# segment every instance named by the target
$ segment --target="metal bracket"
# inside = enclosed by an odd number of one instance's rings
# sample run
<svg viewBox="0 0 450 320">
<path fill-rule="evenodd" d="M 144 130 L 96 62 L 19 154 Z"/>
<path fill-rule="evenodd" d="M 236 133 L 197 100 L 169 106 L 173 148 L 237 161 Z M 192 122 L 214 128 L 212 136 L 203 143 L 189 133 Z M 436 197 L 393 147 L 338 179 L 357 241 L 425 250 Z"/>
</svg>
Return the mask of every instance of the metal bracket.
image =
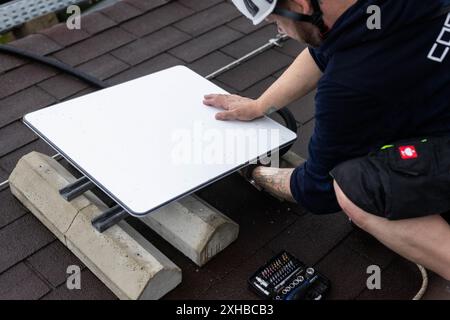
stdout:
<svg viewBox="0 0 450 320">
<path fill-rule="evenodd" d="M 87 177 L 83 176 L 83 177 L 79 179 L 60 190 L 60 194 L 65 200 L 69 202 L 95 187 L 95 186 Z"/>
<path fill-rule="evenodd" d="M 118 223 L 129 215 L 125 210 L 118 205 L 116 205 L 116 206 L 106 211 L 91 221 L 92 225 L 98 232 L 102 233 Z"/>
<path fill-rule="evenodd" d="M 123 209 L 118 205 L 117 205 L 112 208 L 104 212 L 100 215 L 92 220 L 91 222 L 94 228 L 101 233 L 102 233 L 122 220 L 128 216 L 129 214 Z M 95 187 L 95 186 L 85 175 L 79 179 L 59 191 L 61 195 L 66 201 L 71 201 L 76 198 Z"/>
</svg>

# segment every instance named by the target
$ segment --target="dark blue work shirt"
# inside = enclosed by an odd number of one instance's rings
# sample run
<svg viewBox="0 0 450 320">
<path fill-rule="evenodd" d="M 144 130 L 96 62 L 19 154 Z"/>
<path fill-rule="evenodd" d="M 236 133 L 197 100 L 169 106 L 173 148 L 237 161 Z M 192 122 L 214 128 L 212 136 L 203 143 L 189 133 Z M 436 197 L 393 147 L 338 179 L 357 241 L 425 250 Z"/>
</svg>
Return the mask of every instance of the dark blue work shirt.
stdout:
<svg viewBox="0 0 450 320">
<path fill-rule="evenodd" d="M 323 73 L 316 96 L 315 129 L 309 145 L 309 159 L 305 164 L 295 170 L 291 180 L 291 190 L 296 200 L 312 212 L 318 214 L 327 214 L 340 211 L 329 172 L 337 165 L 347 160 L 363 156 L 382 146 L 402 139 L 437 135 L 450 134 L 450 14 L 442 14 L 442 9 L 450 5 L 450 0 L 360 0 L 339 18 L 323 45 L 317 49 L 310 49 L 311 54 Z M 367 26 L 368 15 L 367 8 L 372 5 L 378 5 L 381 9 L 381 30 L 370 30 Z"/>
</svg>

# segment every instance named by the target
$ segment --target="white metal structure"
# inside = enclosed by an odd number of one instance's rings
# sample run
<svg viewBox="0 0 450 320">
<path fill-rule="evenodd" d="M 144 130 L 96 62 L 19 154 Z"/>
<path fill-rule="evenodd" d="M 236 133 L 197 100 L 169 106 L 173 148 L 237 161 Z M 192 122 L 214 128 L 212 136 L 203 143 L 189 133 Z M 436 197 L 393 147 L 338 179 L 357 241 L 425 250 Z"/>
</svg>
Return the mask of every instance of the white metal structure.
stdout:
<svg viewBox="0 0 450 320">
<path fill-rule="evenodd" d="M 250 122 L 214 120 L 217 109 L 202 105 L 203 94 L 227 92 L 185 67 L 178 66 L 28 114 L 23 118 L 26 124 L 129 213 L 135 216 L 142 216 L 170 202 L 192 193 L 242 168 L 259 157 L 295 141 L 296 134 L 267 117 Z"/>
<path fill-rule="evenodd" d="M 81 3 L 86 0 L 16 0 L 0 5 L 0 32 L 6 31 L 22 24 L 26 22 L 52 12 L 64 9 L 73 4 Z"/>
</svg>

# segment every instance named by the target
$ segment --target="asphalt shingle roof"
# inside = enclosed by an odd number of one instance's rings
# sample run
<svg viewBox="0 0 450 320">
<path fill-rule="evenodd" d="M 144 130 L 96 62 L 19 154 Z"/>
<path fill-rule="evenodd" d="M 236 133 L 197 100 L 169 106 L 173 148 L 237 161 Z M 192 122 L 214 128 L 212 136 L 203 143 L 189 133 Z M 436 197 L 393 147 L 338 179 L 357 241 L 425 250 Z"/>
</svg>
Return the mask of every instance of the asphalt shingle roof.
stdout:
<svg viewBox="0 0 450 320">
<path fill-rule="evenodd" d="M 391 252 L 365 233 L 353 230 L 344 214 L 329 216 L 314 216 L 305 212 L 302 208 L 281 204 L 276 200 L 257 191 L 236 174 L 202 190 L 197 194 L 240 224 L 240 235 L 238 240 L 204 267 L 200 269 L 157 235 L 136 220 L 130 219 L 131 223 L 157 247 L 183 269 L 183 282 L 179 287 L 167 295 L 166 299 L 253 299 L 257 298 L 247 289 L 246 278 L 274 254 L 283 249 L 287 249 L 310 265 L 315 265 L 332 280 L 333 287 L 329 298 L 384 298 L 407 299 L 412 297 L 420 286 L 420 278 L 414 266 Z M 14 42 L 12 45 L 40 54 L 53 57 L 112 84 L 120 83 L 179 64 L 186 65 L 204 76 L 265 43 L 277 33 L 273 25 L 253 26 L 235 10 L 229 2 L 222 0 L 123 0 L 114 5 L 82 17 L 82 30 L 69 30 L 61 24 Z M 85 267 L 82 273 L 82 291 L 70 291 L 65 288 L 66 269 L 69 264 L 83 264 L 67 249 L 6 190 L 0 191 L 0 299 L 114 299 L 112 293 Z M 49 67 L 8 55 L 0 54 L 0 180 L 6 180 L 19 158 L 33 150 L 51 155 L 55 152 L 21 123 L 21 117 L 29 112 L 94 91 L 88 84 Z M 304 47 L 290 40 L 281 48 L 274 48 L 219 76 L 214 82 L 230 92 L 256 97 L 275 80 Z M 313 94 L 290 105 L 301 128 L 300 138 L 293 150 L 307 158 L 307 144 L 314 127 Z M 365 289 L 367 265 L 379 264 L 388 278 L 382 291 L 374 293 Z"/>
</svg>

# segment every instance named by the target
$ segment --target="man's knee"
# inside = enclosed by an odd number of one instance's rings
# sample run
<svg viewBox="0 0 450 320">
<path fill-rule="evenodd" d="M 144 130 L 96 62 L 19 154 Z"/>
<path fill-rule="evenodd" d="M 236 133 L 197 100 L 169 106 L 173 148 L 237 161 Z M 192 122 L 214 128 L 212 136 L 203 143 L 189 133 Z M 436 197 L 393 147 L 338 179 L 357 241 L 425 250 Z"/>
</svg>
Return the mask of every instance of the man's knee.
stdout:
<svg viewBox="0 0 450 320">
<path fill-rule="evenodd" d="M 345 194 L 336 182 L 334 180 L 334 187 L 337 199 L 339 204 L 342 209 L 346 214 L 352 221 L 354 223 L 359 227 L 364 230 L 365 230 L 369 222 L 370 214 L 366 212 L 354 204 Z"/>
</svg>

